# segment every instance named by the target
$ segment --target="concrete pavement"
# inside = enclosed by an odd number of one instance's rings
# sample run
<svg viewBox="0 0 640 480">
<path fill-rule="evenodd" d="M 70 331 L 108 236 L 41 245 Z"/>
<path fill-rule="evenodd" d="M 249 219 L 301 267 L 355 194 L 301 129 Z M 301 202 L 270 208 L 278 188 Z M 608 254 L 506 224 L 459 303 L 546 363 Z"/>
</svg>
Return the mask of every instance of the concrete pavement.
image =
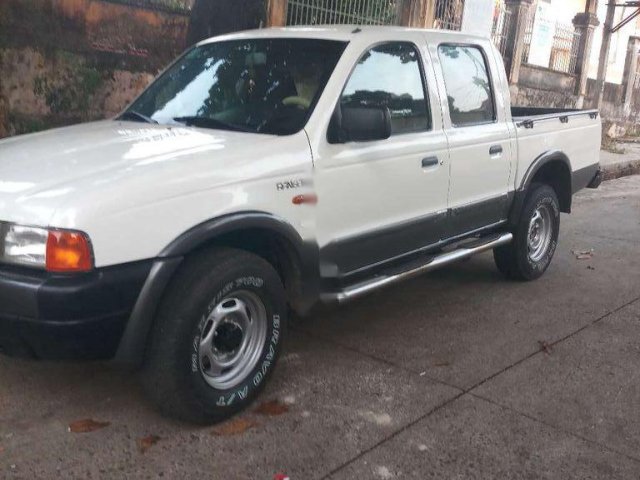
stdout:
<svg viewBox="0 0 640 480">
<path fill-rule="evenodd" d="M 133 375 L 98 364 L 52 364 L 0 358 L 0 478 L 152 478 L 271 479 L 284 472 L 292 479 L 492 478 L 639 479 L 640 473 L 640 175 L 604 183 L 600 190 L 582 192 L 576 199 L 572 216 L 562 216 L 561 239 L 554 261 L 544 278 L 532 283 L 511 283 L 500 277 L 489 253 L 372 295 L 340 309 L 324 309 L 297 324 L 289 336 L 286 350 L 271 382 L 253 409 L 220 427 L 197 428 L 161 418 L 144 399 Z M 86 418 L 109 423 L 107 427 L 88 433 L 68 433 L 70 423 Z M 575 253 L 593 249 L 592 259 L 578 260 Z"/>
<path fill-rule="evenodd" d="M 640 143 L 635 140 L 620 141 L 615 143 L 615 148 L 618 150 L 616 154 L 613 151 L 601 150 L 600 161 L 603 171 L 605 179 L 613 179 L 636 174 L 640 174 Z"/>
</svg>

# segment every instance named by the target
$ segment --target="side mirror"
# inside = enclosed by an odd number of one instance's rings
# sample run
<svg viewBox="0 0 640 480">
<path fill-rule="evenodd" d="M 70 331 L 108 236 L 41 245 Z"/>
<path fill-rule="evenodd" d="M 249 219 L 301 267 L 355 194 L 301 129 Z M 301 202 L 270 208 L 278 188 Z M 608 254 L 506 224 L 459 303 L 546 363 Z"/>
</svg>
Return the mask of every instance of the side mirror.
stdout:
<svg viewBox="0 0 640 480">
<path fill-rule="evenodd" d="M 335 111 L 329 126 L 328 139 L 330 143 L 362 142 L 388 139 L 391 135 L 391 119 L 388 107 L 380 107 L 344 106 L 338 105 Z"/>
</svg>

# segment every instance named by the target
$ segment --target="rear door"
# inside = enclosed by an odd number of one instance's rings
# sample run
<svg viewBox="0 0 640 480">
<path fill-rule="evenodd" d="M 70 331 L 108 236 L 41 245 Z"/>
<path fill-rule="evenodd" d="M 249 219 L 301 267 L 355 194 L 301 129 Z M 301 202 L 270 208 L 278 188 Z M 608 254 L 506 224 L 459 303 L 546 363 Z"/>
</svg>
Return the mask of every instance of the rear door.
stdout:
<svg viewBox="0 0 640 480">
<path fill-rule="evenodd" d="M 501 78 L 496 73 L 491 50 L 481 42 L 477 44 L 455 43 L 442 43 L 431 46 L 432 56 L 437 57 L 441 68 L 435 69 L 444 109 L 444 128 L 449 143 L 450 167 L 451 178 L 448 204 L 450 209 L 449 236 L 461 235 L 497 223 L 507 217 L 509 182 L 513 158 L 504 102 L 500 96 L 503 89 L 496 88 Z"/>
<path fill-rule="evenodd" d="M 318 231 L 324 275 L 331 277 L 353 274 L 391 259 L 408 253 L 440 239 L 446 216 L 449 175 L 447 142 L 443 131 L 433 68 L 425 62 L 426 45 L 420 34 L 403 36 L 405 41 L 382 41 L 351 53 L 353 59 L 345 72 L 347 78 L 337 101 L 344 105 L 387 106 L 391 112 L 392 136 L 385 140 L 331 144 L 326 140 L 326 127 L 313 151 L 316 168 L 316 184 L 318 195 Z"/>
</svg>

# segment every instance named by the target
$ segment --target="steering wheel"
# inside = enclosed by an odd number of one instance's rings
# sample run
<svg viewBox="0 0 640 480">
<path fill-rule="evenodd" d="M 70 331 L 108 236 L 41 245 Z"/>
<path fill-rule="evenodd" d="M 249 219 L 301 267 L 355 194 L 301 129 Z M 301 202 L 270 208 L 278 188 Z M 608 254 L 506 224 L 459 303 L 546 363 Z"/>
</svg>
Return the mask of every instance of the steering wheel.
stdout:
<svg viewBox="0 0 640 480">
<path fill-rule="evenodd" d="M 293 106 L 297 107 L 301 109 L 307 110 L 311 107 L 311 102 L 307 99 L 303 97 L 299 96 L 290 96 L 283 99 L 281 103 L 286 106 Z"/>
</svg>

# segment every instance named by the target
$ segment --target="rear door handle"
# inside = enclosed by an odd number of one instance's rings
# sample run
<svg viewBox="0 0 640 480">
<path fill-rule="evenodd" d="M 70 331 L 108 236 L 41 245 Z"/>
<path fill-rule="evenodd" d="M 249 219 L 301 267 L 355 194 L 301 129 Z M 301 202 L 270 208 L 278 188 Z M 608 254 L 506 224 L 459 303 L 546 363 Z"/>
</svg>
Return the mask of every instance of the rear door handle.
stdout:
<svg viewBox="0 0 640 480">
<path fill-rule="evenodd" d="M 493 156 L 498 155 L 503 153 L 503 147 L 500 145 L 493 145 L 495 146 L 491 146 L 489 152 L 491 156 Z"/>
<path fill-rule="evenodd" d="M 437 156 L 433 156 L 431 157 L 427 157 L 422 159 L 422 168 L 426 168 L 435 166 L 439 164 L 439 160 Z"/>
</svg>

